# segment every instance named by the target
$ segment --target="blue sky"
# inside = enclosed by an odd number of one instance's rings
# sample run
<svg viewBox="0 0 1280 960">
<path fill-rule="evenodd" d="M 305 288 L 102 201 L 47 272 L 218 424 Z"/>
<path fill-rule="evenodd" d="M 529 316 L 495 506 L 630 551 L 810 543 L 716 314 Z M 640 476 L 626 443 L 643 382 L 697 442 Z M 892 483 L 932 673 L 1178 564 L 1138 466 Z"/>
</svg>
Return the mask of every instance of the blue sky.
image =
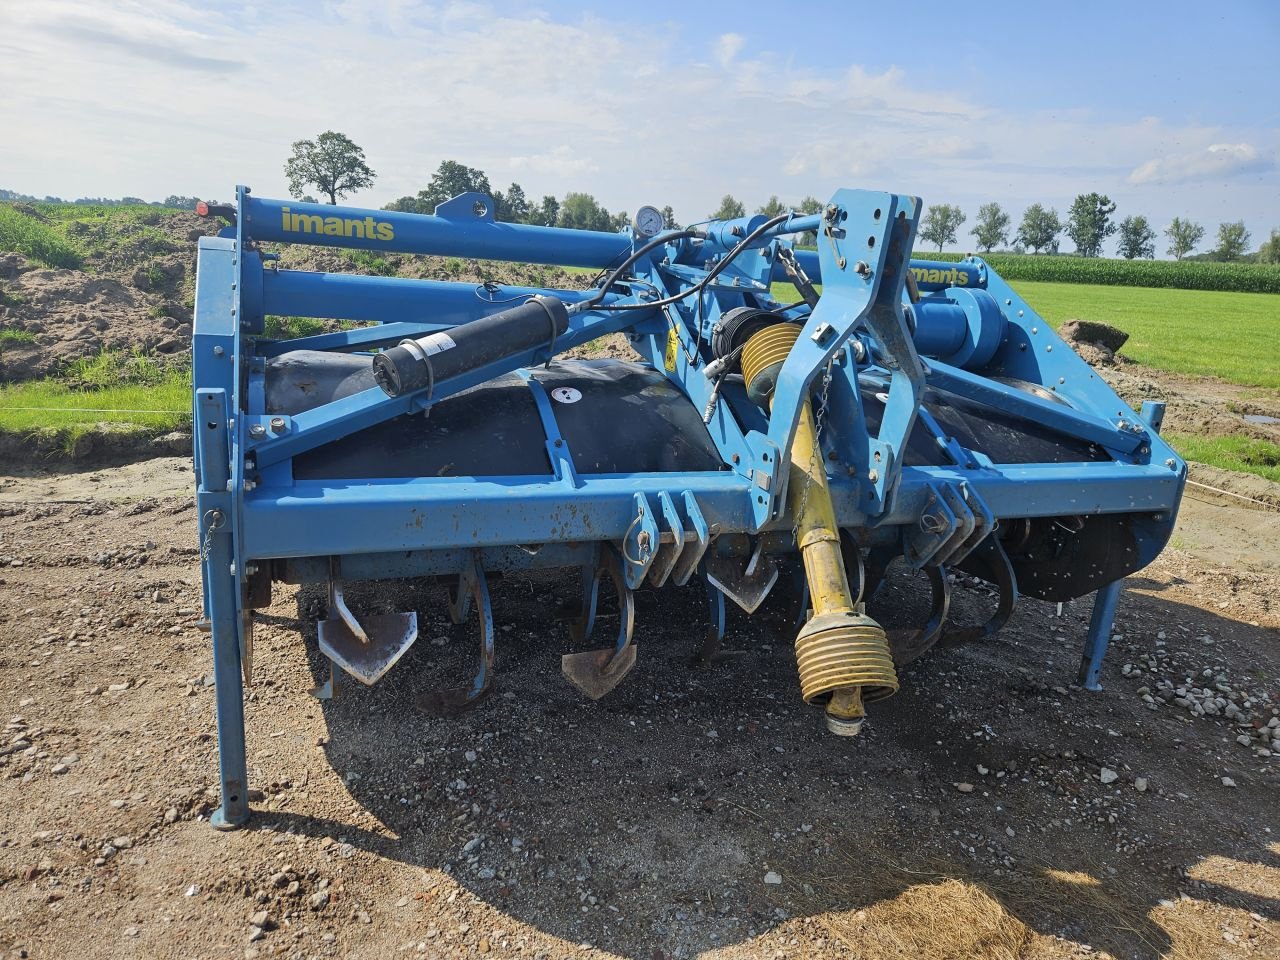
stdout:
<svg viewBox="0 0 1280 960">
<path fill-rule="evenodd" d="M 329 129 L 343 130 L 364 147 L 379 177 L 374 188 L 348 201 L 373 207 L 422 187 L 443 158 L 482 167 L 501 188 L 514 179 L 532 196 L 586 189 L 612 210 L 670 203 L 683 222 L 705 216 L 728 191 L 754 208 L 774 193 L 789 202 L 845 186 L 895 190 L 962 206 L 972 223 L 979 204 L 995 199 L 1016 215 L 1034 201 L 1065 210 L 1076 193 L 1098 190 L 1118 202 L 1118 216 L 1143 213 L 1161 230 L 1173 216 L 1189 216 L 1208 226 L 1243 218 L 1257 243 L 1280 224 L 1280 2 L 1011 4 L 708 3 L 590 6 L 560 2 L 421 3 L 406 0 L 205 4 L 183 0 L 0 0 L 0 186 L 36 194 L 228 197 L 235 182 L 249 183 L 259 195 L 285 195 L 283 164 L 291 141 Z"/>
</svg>

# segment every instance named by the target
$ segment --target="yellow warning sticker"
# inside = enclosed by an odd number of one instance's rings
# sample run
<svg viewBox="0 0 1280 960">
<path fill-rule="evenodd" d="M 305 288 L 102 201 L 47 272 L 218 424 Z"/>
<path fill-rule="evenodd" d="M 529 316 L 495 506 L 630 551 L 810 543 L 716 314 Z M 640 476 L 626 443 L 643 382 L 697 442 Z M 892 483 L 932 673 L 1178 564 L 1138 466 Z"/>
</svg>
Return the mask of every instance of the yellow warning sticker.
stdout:
<svg viewBox="0 0 1280 960">
<path fill-rule="evenodd" d="M 667 371 L 673 373 L 676 371 L 679 343 L 678 335 L 674 326 L 670 326 L 668 330 L 664 358 L 664 366 Z"/>
</svg>

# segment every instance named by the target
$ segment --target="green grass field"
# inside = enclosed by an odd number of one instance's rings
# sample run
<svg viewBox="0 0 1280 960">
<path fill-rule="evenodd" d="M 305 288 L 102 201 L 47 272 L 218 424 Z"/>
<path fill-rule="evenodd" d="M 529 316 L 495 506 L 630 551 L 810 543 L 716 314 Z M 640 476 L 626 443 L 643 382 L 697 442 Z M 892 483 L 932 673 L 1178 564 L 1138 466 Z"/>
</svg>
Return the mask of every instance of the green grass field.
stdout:
<svg viewBox="0 0 1280 960">
<path fill-rule="evenodd" d="M 1280 295 L 1018 281 L 1011 284 L 1054 328 L 1067 319 L 1079 318 L 1109 323 L 1131 335 L 1121 352 L 1137 362 L 1170 372 L 1210 376 L 1242 385 L 1280 389 Z"/>
<path fill-rule="evenodd" d="M 1164 437 L 1184 458 L 1228 470 L 1255 474 L 1280 484 L 1280 445 L 1247 436 L 1230 434 L 1210 437 L 1171 432 Z"/>
<path fill-rule="evenodd" d="M 189 367 L 163 367 L 147 357 L 125 355 L 108 351 L 71 365 L 65 378 L 40 380 L 0 386 L 0 431 L 56 436 L 68 450 L 79 436 L 105 423 L 117 428 L 168 431 L 190 423 L 191 376 Z"/>
</svg>

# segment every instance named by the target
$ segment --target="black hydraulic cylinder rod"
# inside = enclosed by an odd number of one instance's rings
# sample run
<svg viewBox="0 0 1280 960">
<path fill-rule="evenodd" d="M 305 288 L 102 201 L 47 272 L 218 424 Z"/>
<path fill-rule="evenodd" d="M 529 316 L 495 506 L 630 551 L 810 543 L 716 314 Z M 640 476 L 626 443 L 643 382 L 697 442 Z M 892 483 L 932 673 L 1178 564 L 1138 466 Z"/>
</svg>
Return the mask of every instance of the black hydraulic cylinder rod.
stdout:
<svg viewBox="0 0 1280 960">
<path fill-rule="evenodd" d="M 537 295 L 519 306 L 417 339 L 406 339 L 398 346 L 375 355 L 373 362 L 375 382 L 392 398 L 423 389 L 429 393 L 435 382 L 450 378 L 545 344 L 553 354 L 555 341 L 568 330 L 569 319 L 565 304 L 556 297 Z"/>
</svg>

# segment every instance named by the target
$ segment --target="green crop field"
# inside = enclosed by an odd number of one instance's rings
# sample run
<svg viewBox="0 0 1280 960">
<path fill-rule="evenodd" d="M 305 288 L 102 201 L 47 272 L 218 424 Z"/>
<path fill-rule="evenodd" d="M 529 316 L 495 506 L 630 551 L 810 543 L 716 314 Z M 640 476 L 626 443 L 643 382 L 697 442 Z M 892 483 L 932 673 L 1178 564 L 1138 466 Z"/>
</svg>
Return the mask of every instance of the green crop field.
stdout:
<svg viewBox="0 0 1280 960">
<path fill-rule="evenodd" d="M 1007 281 L 1032 281 L 1213 291 L 1226 291 L 1280 294 L 1280 265 L 1234 262 L 1132 260 L 1055 255 L 992 253 L 981 257 Z M 913 255 L 916 259 L 959 261 L 962 255 L 916 251 Z"/>
<path fill-rule="evenodd" d="M 1280 390 L 1280 296 L 1264 294 L 1015 281 L 1011 284 L 1054 328 L 1067 319 L 1080 318 L 1108 323 L 1131 335 L 1121 353 L 1140 363 L 1175 373 L 1212 376 L 1239 384 Z"/>
</svg>

